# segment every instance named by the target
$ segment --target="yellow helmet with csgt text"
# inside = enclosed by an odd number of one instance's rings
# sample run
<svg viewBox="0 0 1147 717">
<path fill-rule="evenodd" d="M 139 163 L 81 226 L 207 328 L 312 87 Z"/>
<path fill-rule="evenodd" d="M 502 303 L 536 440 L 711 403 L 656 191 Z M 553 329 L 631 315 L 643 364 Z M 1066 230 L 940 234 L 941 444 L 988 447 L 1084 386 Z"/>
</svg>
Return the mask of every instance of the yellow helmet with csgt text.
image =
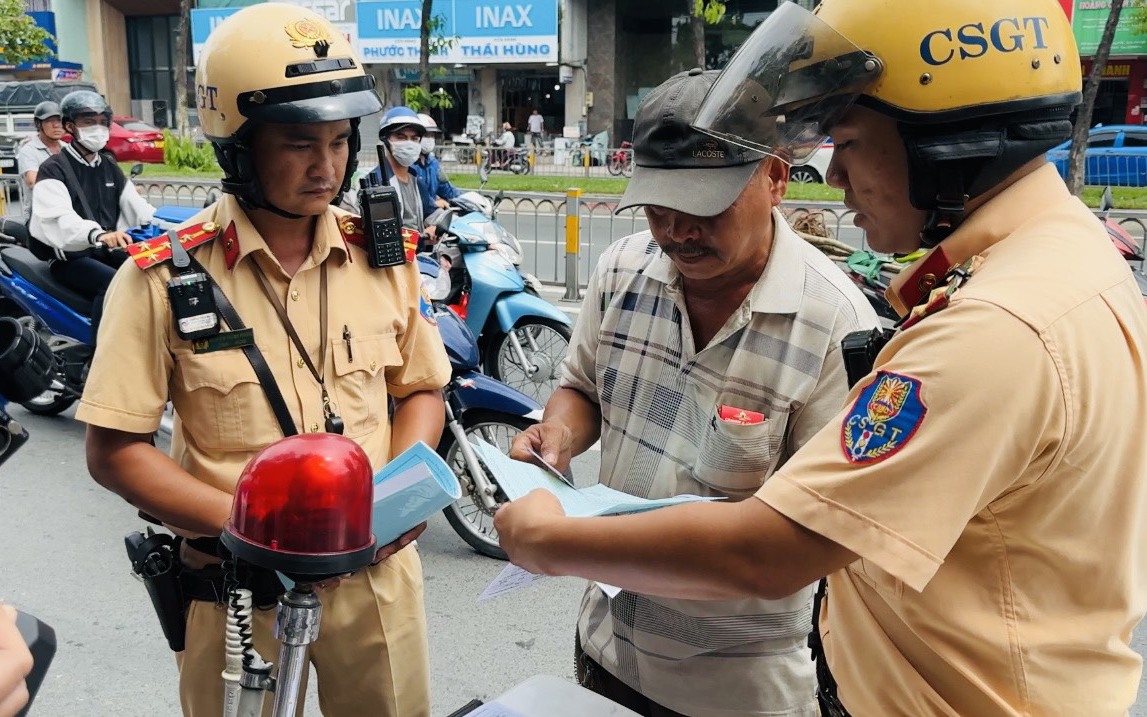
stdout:
<svg viewBox="0 0 1147 717">
<path fill-rule="evenodd" d="M 693 126 L 720 138 L 798 163 L 810 157 L 833 126 L 855 103 L 895 119 L 904 143 L 909 167 L 909 199 L 915 207 L 930 212 L 924 242 L 940 240 L 958 222 L 969 198 L 980 196 L 1071 135 L 1070 114 L 1081 99 L 1080 60 L 1071 27 L 1058 0 L 824 0 L 813 12 L 785 1 L 752 34 L 733 57 L 708 94 Z"/>
<path fill-rule="evenodd" d="M 864 93 L 907 119 L 942 121 L 958 116 L 964 109 L 979 115 L 1002 111 L 1077 102 L 1082 84 L 1078 51 L 1070 24 L 1057 0 L 825 0 L 814 10 L 816 17 L 863 50 L 878 57 L 884 69 Z"/>
<path fill-rule="evenodd" d="M 266 204 L 250 163 L 250 136 L 261 123 L 298 124 L 351 120 L 350 157 L 341 191 L 346 191 L 357 164 L 359 118 L 382 110 L 381 102 L 374 90 L 375 79 L 365 72 L 346 37 L 324 18 L 308 9 L 283 3 L 264 3 L 246 7 L 227 17 L 213 30 L 203 48 L 196 70 L 196 106 L 203 131 L 213 146 L 225 175 L 222 184 L 224 191 L 237 195 L 251 205 L 280 211 Z"/>
</svg>

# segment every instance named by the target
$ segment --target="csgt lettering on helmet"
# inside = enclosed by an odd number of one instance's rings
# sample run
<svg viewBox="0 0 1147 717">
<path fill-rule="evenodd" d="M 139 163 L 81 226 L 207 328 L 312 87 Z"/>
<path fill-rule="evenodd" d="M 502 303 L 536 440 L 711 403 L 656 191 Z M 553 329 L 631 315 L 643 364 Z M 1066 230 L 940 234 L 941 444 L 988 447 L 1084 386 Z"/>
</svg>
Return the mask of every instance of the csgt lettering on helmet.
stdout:
<svg viewBox="0 0 1147 717">
<path fill-rule="evenodd" d="M 1014 17 L 998 19 L 988 27 L 983 23 L 971 23 L 955 28 L 946 28 L 935 30 L 924 36 L 920 46 L 920 57 L 930 65 L 939 66 L 949 63 L 958 55 L 960 60 L 980 58 L 992 51 L 1009 53 L 1026 49 L 1047 49 L 1043 32 L 1049 25 L 1048 17 L 1032 16 L 1020 18 Z"/>
<path fill-rule="evenodd" d="M 218 88 L 214 86 L 206 86 L 198 83 L 196 86 L 197 108 L 215 111 L 216 107 L 215 101 L 218 94 Z"/>
</svg>

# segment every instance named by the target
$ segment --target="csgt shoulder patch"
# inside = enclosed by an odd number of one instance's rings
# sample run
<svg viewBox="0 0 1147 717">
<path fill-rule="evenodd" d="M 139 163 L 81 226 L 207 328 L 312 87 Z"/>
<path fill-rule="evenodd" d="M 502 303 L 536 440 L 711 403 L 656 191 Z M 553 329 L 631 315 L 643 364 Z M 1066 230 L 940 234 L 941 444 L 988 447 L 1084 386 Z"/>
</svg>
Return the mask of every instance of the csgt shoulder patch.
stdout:
<svg viewBox="0 0 1147 717">
<path fill-rule="evenodd" d="M 906 445 L 923 422 L 927 409 L 921 398 L 921 383 L 918 379 L 905 375 L 879 371 L 875 380 L 860 393 L 842 425 L 841 445 L 846 459 L 851 463 L 861 465 L 877 463 L 893 455 Z"/>
<path fill-rule="evenodd" d="M 437 325 L 433 303 L 428 294 L 426 288 L 420 288 L 419 309 L 421 315 L 426 321 L 432 325 Z"/>
</svg>

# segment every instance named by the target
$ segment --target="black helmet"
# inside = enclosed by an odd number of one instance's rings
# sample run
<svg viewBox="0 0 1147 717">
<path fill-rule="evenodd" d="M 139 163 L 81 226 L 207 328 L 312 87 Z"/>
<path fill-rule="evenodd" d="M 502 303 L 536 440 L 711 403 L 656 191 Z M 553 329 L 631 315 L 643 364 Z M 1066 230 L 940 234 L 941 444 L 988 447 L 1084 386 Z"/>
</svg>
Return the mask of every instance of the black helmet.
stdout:
<svg viewBox="0 0 1147 717">
<path fill-rule="evenodd" d="M 61 117 L 61 108 L 57 103 L 50 101 L 45 101 L 36 105 L 34 109 L 33 116 L 35 121 L 41 122 L 52 117 Z"/>
<path fill-rule="evenodd" d="M 78 90 L 65 95 L 60 104 L 61 118 L 63 122 L 76 122 L 80 115 L 93 114 L 104 116 L 110 125 L 112 115 L 111 108 L 103 97 L 96 92 L 88 90 Z"/>
</svg>

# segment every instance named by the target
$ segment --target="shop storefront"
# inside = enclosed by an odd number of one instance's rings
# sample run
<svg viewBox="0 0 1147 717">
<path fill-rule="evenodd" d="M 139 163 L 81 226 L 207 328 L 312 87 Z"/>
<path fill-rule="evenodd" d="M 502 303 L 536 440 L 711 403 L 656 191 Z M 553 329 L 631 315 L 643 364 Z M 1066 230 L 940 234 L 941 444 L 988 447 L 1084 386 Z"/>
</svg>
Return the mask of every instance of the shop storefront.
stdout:
<svg viewBox="0 0 1147 717">
<path fill-rule="evenodd" d="M 1137 10 L 1125 8 L 1119 22 L 1112 45 L 1110 58 L 1103 72 L 1093 112 L 1092 124 L 1144 124 L 1144 112 L 1147 108 L 1147 36 L 1136 32 L 1129 14 Z M 1084 78 L 1089 78 L 1092 66 L 1091 58 L 1095 53 L 1111 10 L 1111 0 L 1060 0 L 1065 4 L 1083 61 L 1081 71 Z"/>
</svg>

